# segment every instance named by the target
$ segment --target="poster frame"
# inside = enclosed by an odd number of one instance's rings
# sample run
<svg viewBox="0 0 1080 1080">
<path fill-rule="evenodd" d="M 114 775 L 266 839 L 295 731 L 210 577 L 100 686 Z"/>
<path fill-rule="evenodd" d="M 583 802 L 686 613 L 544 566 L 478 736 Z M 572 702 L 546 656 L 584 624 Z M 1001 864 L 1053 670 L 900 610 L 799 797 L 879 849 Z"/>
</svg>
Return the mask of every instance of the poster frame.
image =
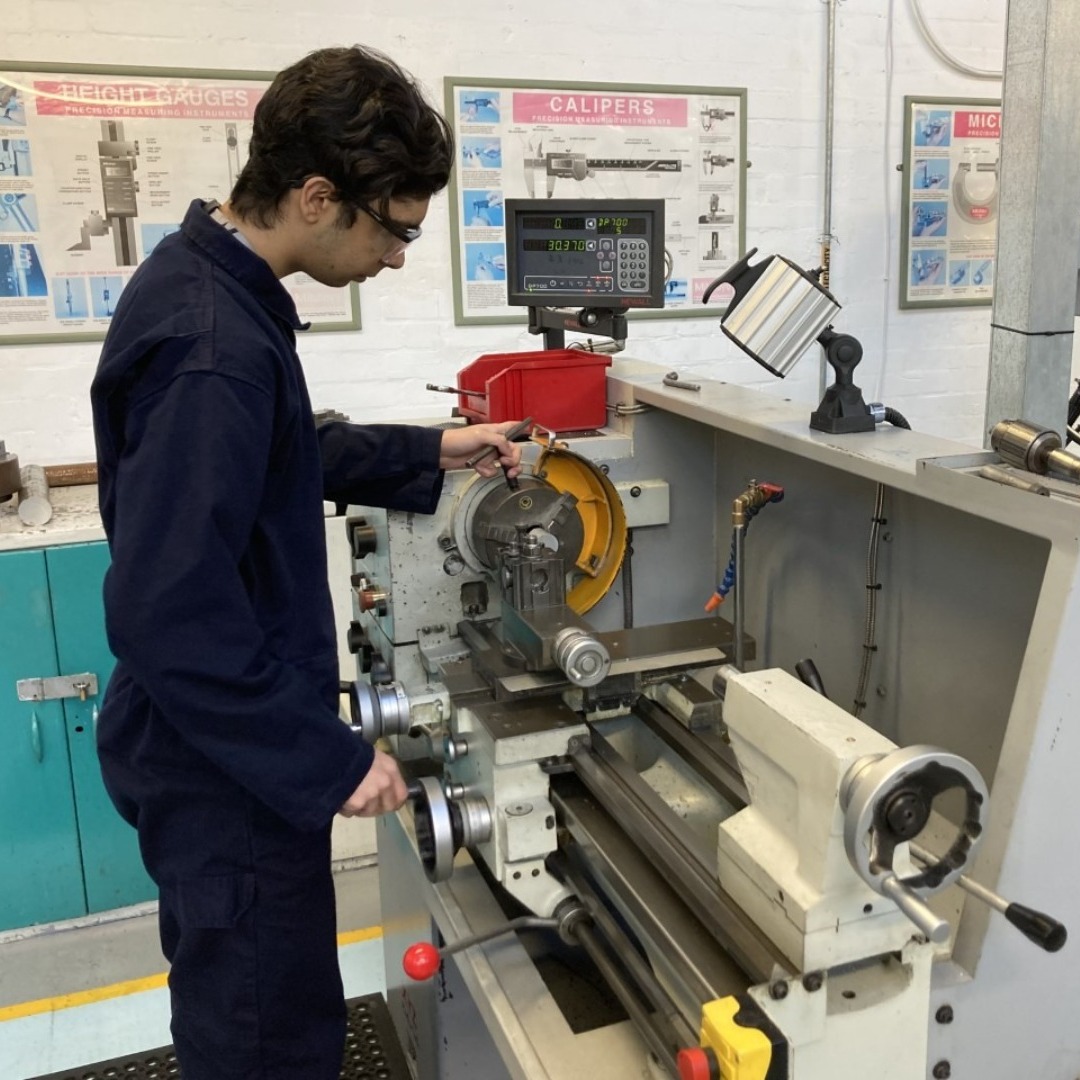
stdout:
<svg viewBox="0 0 1080 1080">
<path fill-rule="evenodd" d="M 460 139 L 456 95 L 458 89 L 487 88 L 511 91 L 529 89 L 563 91 L 569 94 L 581 92 L 606 92 L 617 94 L 689 95 L 738 98 L 740 111 L 740 130 L 738 144 L 739 191 L 737 233 L 738 259 L 746 250 L 746 230 L 747 173 L 751 163 L 747 159 L 747 88 L 698 85 L 495 78 L 448 75 L 444 77 L 444 110 L 456 139 Z M 454 320 L 456 326 L 525 324 L 528 320 L 527 309 L 496 315 L 466 315 L 461 267 L 463 244 L 458 212 L 463 192 L 461 173 L 463 167 L 460 153 L 456 153 L 449 185 L 449 213 L 451 242 L 451 266 L 453 278 Z M 629 311 L 630 319 L 657 319 L 717 317 L 723 313 L 723 306 L 693 304 L 685 308 Z"/>
<path fill-rule="evenodd" d="M 913 119 L 917 109 L 923 106 L 941 109 L 953 109 L 966 107 L 1002 109 L 1001 98 L 983 98 L 958 96 L 904 95 L 903 153 L 901 167 L 900 264 L 898 306 L 902 310 L 953 308 L 992 306 L 993 292 L 983 297 L 939 297 L 911 298 L 911 223 L 913 151 Z M 997 242 L 995 233 L 992 256 L 996 264 Z"/>
<path fill-rule="evenodd" d="M 276 71 L 116 64 L 98 64 L 28 61 L 11 61 L 0 58 L 0 72 L 54 75 L 82 75 L 137 79 L 182 79 L 190 82 L 232 80 L 270 84 L 276 75 Z M 38 333 L 32 334 L 7 332 L 0 325 L 0 346 L 63 343 L 96 342 L 104 340 L 107 330 Z M 358 284 L 352 283 L 348 288 L 350 315 L 346 319 L 312 323 L 308 332 L 329 332 L 356 331 L 362 329 Z M 198 197 L 199 192 L 192 192 L 191 198 Z"/>
</svg>

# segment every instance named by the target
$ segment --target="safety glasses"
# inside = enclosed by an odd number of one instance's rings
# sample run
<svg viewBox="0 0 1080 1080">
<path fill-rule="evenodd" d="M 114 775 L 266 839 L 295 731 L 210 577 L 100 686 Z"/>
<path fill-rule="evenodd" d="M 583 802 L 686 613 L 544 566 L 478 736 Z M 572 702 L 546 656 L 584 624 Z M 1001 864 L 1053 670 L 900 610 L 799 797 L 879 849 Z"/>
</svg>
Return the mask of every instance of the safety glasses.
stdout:
<svg viewBox="0 0 1080 1080">
<path fill-rule="evenodd" d="M 422 230 L 420 226 L 404 226 L 391 220 L 363 203 L 354 203 L 356 207 L 365 213 L 384 229 L 400 242 L 400 247 L 394 247 L 398 251 L 402 250 L 422 235 Z"/>
</svg>

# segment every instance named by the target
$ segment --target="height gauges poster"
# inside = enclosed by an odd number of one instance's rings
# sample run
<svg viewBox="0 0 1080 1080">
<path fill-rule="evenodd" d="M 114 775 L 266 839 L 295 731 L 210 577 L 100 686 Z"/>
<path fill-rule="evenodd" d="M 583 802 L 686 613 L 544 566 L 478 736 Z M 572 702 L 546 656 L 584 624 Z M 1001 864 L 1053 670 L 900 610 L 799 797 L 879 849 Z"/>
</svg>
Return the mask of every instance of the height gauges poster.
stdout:
<svg viewBox="0 0 1080 1080">
<path fill-rule="evenodd" d="M 1001 102 L 993 100 L 906 97 L 905 102 L 905 150 L 904 154 L 900 308 L 988 305 L 992 304 L 997 232 L 1001 121 Z"/>
<path fill-rule="evenodd" d="M 506 305 L 505 199 L 663 199 L 665 206 L 665 310 L 634 313 L 635 317 L 718 314 L 699 303 L 706 286 L 744 253 L 746 145 L 746 89 L 709 87 L 656 87 L 590 83 L 573 85 L 448 77 L 445 82 L 446 111 L 455 129 L 457 148 L 450 203 L 456 323 L 461 324 L 524 321 L 524 310 Z"/>
<path fill-rule="evenodd" d="M 169 71 L 88 67 L 58 70 L 37 66 L 0 63 L 0 343 L 101 338 L 135 269 L 165 236 L 178 230 L 192 198 L 225 200 L 246 159 L 254 111 L 272 75 L 263 73 Z M 297 303 L 300 317 L 319 330 L 358 327 L 357 289 L 330 289 L 300 274 L 284 280 Z"/>
</svg>

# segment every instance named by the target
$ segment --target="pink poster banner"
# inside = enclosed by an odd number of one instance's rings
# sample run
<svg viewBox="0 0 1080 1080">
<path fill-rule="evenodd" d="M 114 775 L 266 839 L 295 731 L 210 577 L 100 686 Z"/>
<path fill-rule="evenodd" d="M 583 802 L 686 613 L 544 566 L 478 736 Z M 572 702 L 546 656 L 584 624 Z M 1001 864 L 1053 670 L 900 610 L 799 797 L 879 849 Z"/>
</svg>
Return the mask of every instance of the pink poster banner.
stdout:
<svg viewBox="0 0 1080 1080">
<path fill-rule="evenodd" d="M 983 138 L 998 139 L 1001 135 L 1001 115 L 1000 110 L 957 110 L 954 115 L 953 134 L 955 138 Z"/>
<path fill-rule="evenodd" d="M 263 92 L 261 88 L 227 83 L 147 82 L 105 82 L 56 79 L 34 81 L 33 88 L 35 109 L 38 116 L 79 116 L 109 118 L 161 118 L 241 120 L 250 118 Z"/>
<path fill-rule="evenodd" d="M 517 124 L 610 125 L 675 128 L 688 126 L 688 103 L 687 98 L 603 92 L 523 91 L 513 93 L 513 120 Z"/>
</svg>

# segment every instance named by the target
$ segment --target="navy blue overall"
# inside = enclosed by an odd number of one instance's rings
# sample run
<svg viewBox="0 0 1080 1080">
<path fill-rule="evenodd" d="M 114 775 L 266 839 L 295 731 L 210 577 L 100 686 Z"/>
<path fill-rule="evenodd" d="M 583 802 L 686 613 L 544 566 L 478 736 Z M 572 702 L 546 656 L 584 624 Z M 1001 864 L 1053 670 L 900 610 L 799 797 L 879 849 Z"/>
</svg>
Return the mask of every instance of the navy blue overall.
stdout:
<svg viewBox="0 0 1080 1080">
<path fill-rule="evenodd" d="M 439 430 L 400 426 L 316 425 L 295 347 L 296 307 L 267 264 L 209 217 L 205 204 L 195 202 L 178 232 L 165 238 L 134 274 L 119 300 L 92 388 L 102 516 L 113 560 L 104 585 L 108 642 L 118 661 L 99 716 L 98 745 L 105 785 L 122 815 L 137 828 L 145 865 L 159 887 L 161 943 L 170 963 L 174 1040 L 185 1080 L 338 1080 L 346 1017 L 338 964 L 329 834 L 334 815 L 369 769 L 373 752 L 338 719 L 338 664 L 325 549 L 323 498 L 431 513 L 440 493 Z"/>
</svg>

